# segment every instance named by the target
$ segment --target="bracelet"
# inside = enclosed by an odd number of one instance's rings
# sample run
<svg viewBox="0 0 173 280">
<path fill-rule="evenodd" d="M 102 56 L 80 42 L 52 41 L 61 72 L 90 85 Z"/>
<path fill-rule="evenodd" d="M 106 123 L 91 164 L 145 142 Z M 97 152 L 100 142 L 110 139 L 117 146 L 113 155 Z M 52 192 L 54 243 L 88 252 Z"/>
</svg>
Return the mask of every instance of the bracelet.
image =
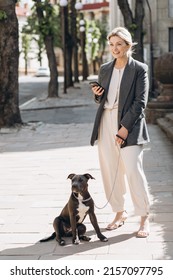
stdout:
<svg viewBox="0 0 173 280">
<path fill-rule="evenodd" d="M 116 136 L 125 142 L 127 141 L 119 135 L 117 133 Z"/>
</svg>

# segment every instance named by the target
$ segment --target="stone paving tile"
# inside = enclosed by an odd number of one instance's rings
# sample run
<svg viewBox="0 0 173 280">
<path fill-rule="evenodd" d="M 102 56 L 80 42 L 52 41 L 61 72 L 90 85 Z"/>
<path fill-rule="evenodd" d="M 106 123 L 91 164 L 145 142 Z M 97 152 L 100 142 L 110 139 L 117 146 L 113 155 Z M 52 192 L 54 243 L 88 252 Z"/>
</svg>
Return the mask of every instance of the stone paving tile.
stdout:
<svg viewBox="0 0 173 280">
<path fill-rule="evenodd" d="M 151 211 L 157 213 L 157 214 L 160 213 L 171 213 L 169 212 L 173 213 L 173 205 L 167 205 L 166 203 L 161 205 L 160 204 L 154 205 L 151 206 Z"/>
<path fill-rule="evenodd" d="M 38 242 L 43 237 L 41 233 L 0 233 L 0 239 L 4 246 L 5 243 L 5 247 L 12 248 L 14 244 L 25 244 L 27 247 L 27 244 L 34 244 Z M 2 253 L 1 251 L 0 253 Z M 1 245 L 2 247 L 2 244 Z"/>
<path fill-rule="evenodd" d="M 30 244 L 23 244 L 21 243 L 13 245 L 13 244 L 10 246 L 12 247 L 8 246 L 2 251 L 1 251 L 0 255 L 13 255 L 24 256 L 31 255 L 29 256 L 40 255 L 49 254 L 53 252 L 56 246 L 56 244 L 49 242 L 50 243 L 46 243 L 45 242 L 44 247 L 42 243 Z"/>
<path fill-rule="evenodd" d="M 132 254 L 145 254 L 149 252 L 147 244 L 147 239 L 136 239 L 135 235 L 129 232 L 130 233 L 126 233 L 115 236 L 110 239 L 111 244 L 109 248 L 109 254 L 115 254 L 115 252 L 123 254 L 131 255 Z M 139 249 L 140 247 L 140 251 Z"/>
<path fill-rule="evenodd" d="M 151 242 L 166 242 L 168 247 L 169 246 L 169 244 L 170 246 L 173 241 L 173 231 L 171 230 L 172 231 L 167 231 L 166 227 L 165 229 L 161 229 L 163 230 L 158 232 L 157 231 L 153 232 L 151 232 L 148 238 L 148 241 Z"/>
<path fill-rule="evenodd" d="M 25 224 L 27 220 L 27 222 L 28 225 L 32 225 L 33 224 L 35 228 L 35 225 L 47 225 L 49 223 L 50 219 L 49 215 L 47 214 L 45 215 L 36 215 L 32 216 L 28 215 L 29 216 L 23 216 L 19 217 L 16 221 L 17 224 Z"/>
<path fill-rule="evenodd" d="M 55 260 L 59 259 L 64 261 L 73 260 L 91 260 L 91 261 L 96 259 L 96 255 L 86 255 L 88 254 L 83 255 L 79 254 L 81 255 L 70 255 L 68 256 L 52 254 L 53 255 L 46 255 L 40 256 L 40 258 L 38 259 L 43 260 Z"/>
<path fill-rule="evenodd" d="M 164 253 L 165 254 L 160 254 L 162 253 L 158 254 L 153 254 L 152 259 L 155 260 L 172 260 L 173 258 L 173 253 L 172 255 L 168 255 Z"/>
<path fill-rule="evenodd" d="M 163 245 L 164 252 L 164 256 L 168 259 L 173 259 L 173 242 L 164 242 Z"/>
<path fill-rule="evenodd" d="M 121 252 L 118 253 L 120 254 L 111 254 L 107 255 L 103 254 L 104 255 L 98 255 L 96 256 L 96 260 L 151 260 L 153 259 L 152 255 L 148 253 L 146 254 L 138 254 L 136 255 L 132 253 L 130 256 L 125 254 L 121 254 Z"/>
<path fill-rule="evenodd" d="M 106 254 L 108 253 L 108 250 L 109 246 L 102 243 L 99 242 L 101 241 L 97 241 L 95 242 L 90 242 L 87 244 L 83 244 L 83 243 L 76 246 L 77 245 L 71 245 L 71 244 L 64 247 L 63 248 L 58 245 L 55 250 L 54 253 L 54 254 L 59 255 L 79 255 L 89 255 Z"/>
<path fill-rule="evenodd" d="M 27 224 L 25 220 L 25 223 L 21 224 L 13 223 L 15 224 L 9 224 L 2 227 L 1 232 L 4 233 L 38 233 L 43 232 L 47 229 L 47 225 L 46 224 L 42 225 L 44 224 L 37 224 L 39 223 L 35 224 L 33 223 L 31 227 L 31 224 Z"/>
<path fill-rule="evenodd" d="M 10 256 L 6 255 L 2 256 L 0 254 L 0 260 L 19 260 L 17 261 L 22 260 L 39 260 L 40 256 L 35 256 L 25 255 L 27 256 L 21 255 L 18 256 L 14 255 L 8 255 Z"/>
<path fill-rule="evenodd" d="M 156 222 L 160 222 L 158 223 L 163 222 L 165 223 L 166 222 L 170 222 L 171 221 L 172 223 L 173 218 L 172 220 L 173 215 L 172 211 L 171 213 L 159 213 L 159 215 L 156 213 L 153 214 L 153 221 Z"/>
</svg>

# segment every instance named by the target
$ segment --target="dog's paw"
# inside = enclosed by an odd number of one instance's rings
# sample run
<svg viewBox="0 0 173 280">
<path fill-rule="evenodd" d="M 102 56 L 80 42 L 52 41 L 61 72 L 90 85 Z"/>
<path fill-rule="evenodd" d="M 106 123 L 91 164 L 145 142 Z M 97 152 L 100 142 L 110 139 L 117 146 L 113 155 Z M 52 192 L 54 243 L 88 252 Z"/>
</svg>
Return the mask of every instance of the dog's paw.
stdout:
<svg viewBox="0 0 173 280">
<path fill-rule="evenodd" d="M 74 241 L 73 239 L 73 244 L 78 245 L 80 244 L 80 241 L 77 237 Z"/>
<path fill-rule="evenodd" d="M 91 239 L 91 238 L 85 235 L 81 236 L 80 235 L 80 239 L 84 241 L 90 241 Z"/>
<path fill-rule="evenodd" d="M 99 238 L 101 239 L 100 240 L 103 242 L 107 242 L 108 240 L 109 239 L 104 236 L 103 236 Z"/>
<path fill-rule="evenodd" d="M 65 240 L 62 239 L 58 241 L 58 242 L 60 246 L 64 246 L 65 244 Z"/>
</svg>

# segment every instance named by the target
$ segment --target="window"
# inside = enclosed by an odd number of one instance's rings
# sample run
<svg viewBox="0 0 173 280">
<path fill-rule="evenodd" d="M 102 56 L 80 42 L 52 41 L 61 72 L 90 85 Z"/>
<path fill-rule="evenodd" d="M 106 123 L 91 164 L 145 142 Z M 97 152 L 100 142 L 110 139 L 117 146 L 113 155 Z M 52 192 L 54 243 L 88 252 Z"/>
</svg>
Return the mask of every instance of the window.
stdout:
<svg viewBox="0 0 173 280">
<path fill-rule="evenodd" d="M 173 28 L 169 28 L 169 52 L 173 52 Z"/>
<path fill-rule="evenodd" d="M 173 18 L 173 0 L 168 0 L 168 16 L 171 18 Z"/>
</svg>

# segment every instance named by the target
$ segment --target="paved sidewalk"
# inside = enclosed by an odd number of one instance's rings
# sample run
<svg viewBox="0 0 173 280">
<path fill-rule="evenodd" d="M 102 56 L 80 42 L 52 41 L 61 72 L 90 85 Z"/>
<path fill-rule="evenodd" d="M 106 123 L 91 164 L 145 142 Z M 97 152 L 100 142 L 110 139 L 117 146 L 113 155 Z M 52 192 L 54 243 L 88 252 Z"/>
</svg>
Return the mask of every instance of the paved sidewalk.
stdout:
<svg viewBox="0 0 173 280">
<path fill-rule="evenodd" d="M 89 143 L 93 123 L 48 124 L 41 122 L 27 124 L 22 128 L 0 129 L 0 243 L 0 260 L 7 260 L 29 260 L 72 259 L 109 260 L 119 259 L 134 260 L 144 260 L 173 259 L 173 156 L 173 146 L 157 125 L 148 125 L 151 139 L 151 149 L 144 152 L 144 166 L 150 189 L 152 202 L 151 221 L 151 235 L 146 239 L 135 239 L 135 232 L 138 228 L 139 218 L 134 216 L 132 203 L 129 194 L 127 194 L 126 206 L 129 216 L 125 225 L 114 231 L 106 231 L 105 226 L 114 217 L 109 205 L 102 209 L 96 208 L 96 213 L 101 230 L 109 239 L 108 243 L 103 243 L 98 240 L 88 219 L 86 219 L 87 233 L 93 239 L 89 242 L 82 242 L 77 246 L 71 244 L 71 240 L 67 238 L 67 243 L 66 247 L 60 247 L 55 240 L 45 243 L 37 243 L 42 238 L 48 236 L 53 232 L 52 222 L 69 198 L 70 192 L 70 180 L 66 179 L 69 173 L 91 173 L 96 180 L 89 180 L 89 190 L 93 197 L 97 206 L 102 207 L 106 202 L 102 184 L 98 161 L 97 146 L 91 147 Z M 68 94 L 57 100 L 45 100 L 45 95 L 38 99 L 34 99 L 20 108 L 24 110 L 29 110 L 59 107 L 80 106 L 82 117 L 85 113 L 85 106 L 90 106 L 94 109 L 95 104 L 89 92 L 89 84 L 80 82 L 80 89 L 70 89 Z"/>
</svg>

